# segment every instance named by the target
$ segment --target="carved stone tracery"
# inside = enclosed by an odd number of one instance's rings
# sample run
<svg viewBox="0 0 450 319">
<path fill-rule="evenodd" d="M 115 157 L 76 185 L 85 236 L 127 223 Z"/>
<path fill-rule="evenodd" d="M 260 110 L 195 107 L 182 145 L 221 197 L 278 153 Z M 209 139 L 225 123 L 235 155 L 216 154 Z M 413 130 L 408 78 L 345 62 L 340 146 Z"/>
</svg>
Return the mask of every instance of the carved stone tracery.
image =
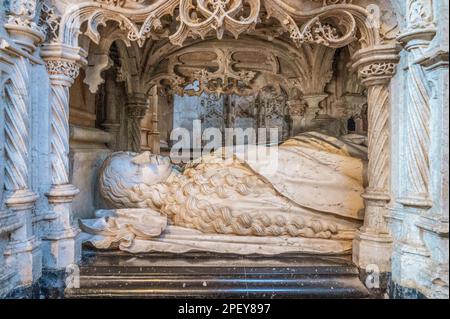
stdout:
<svg viewBox="0 0 450 319">
<path fill-rule="evenodd" d="M 8 23 L 10 24 L 14 24 L 31 28 L 37 28 L 36 22 L 35 24 L 34 19 L 36 12 L 36 0 L 9 0 L 9 9 L 8 14 L 9 12 Z"/>
<path fill-rule="evenodd" d="M 80 68 L 79 64 L 75 63 L 75 62 L 58 59 L 53 59 L 55 60 L 47 60 L 46 63 L 46 68 L 49 75 L 65 75 L 69 77 L 74 80 L 74 79 L 78 77 Z"/>
<path fill-rule="evenodd" d="M 279 32 L 280 28 L 271 36 L 281 36 L 285 31 L 297 46 L 307 43 L 312 44 L 319 44 L 335 48 L 343 47 L 356 40 L 357 29 L 363 30 L 362 40 L 366 46 L 376 44 L 380 38 L 378 34 L 369 34 L 374 26 L 370 18 L 370 13 L 348 1 L 331 1 L 332 6 L 326 5 L 322 8 L 308 12 L 299 11 L 277 0 L 199 0 L 195 2 L 191 0 L 170 0 L 164 1 L 158 0 L 146 6 L 144 1 L 127 2 L 106 0 L 83 4 L 79 7 L 69 7 L 68 12 L 62 17 L 62 29 L 59 36 L 59 41 L 75 46 L 78 34 L 74 34 L 73 25 L 80 25 L 87 21 L 87 28 L 85 34 L 98 44 L 100 37 L 98 26 L 105 25 L 109 21 L 116 21 L 122 30 L 126 31 L 129 40 L 135 41 L 142 47 L 146 39 L 156 35 L 166 37 L 175 45 L 182 45 L 189 38 L 204 38 L 211 33 L 215 32 L 217 39 L 222 39 L 226 31 L 236 38 L 241 34 L 254 32 L 257 25 L 263 22 L 260 17 L 265 16 L 265 20 L 274 19 L 279 22 L 279 26 L 284 32 Z M 174 17 L 175 12 L 179 13 L 177 19 L 176 33 L 170 34 L 168 25 L 162 22 L 165 16 Z"/>
<path fill-rule="evenodd" d="M 384 62 L 376 62 L 363 67 L 358 72 L 360 77 L 363 81 L 371 78 L 375 76 L 380 77 L 391 77 L 395 74 L 396 70 L 396 64 L 392 63 Z"/>
</svg>

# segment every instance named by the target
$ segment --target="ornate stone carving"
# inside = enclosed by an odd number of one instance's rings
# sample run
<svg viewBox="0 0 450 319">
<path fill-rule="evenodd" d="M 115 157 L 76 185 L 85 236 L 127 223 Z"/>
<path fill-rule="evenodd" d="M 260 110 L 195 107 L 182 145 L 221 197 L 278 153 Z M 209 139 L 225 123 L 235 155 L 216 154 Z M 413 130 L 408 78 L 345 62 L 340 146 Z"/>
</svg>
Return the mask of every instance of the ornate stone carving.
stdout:
<svg viewBox="0 0 450 319">
<path fill-rule="evenodd" d="M 378 44 L 380 40 L 379 34 L 375 31 L 370 21 L 368 12 L 361 11 L 360 7 L 352 5 L 348 1 L 340 7 L 326 6 L 321 10 L 315 10 L 310 12 L 298 11 L 277 0 L 199 0 L 194 3 L 192 0 L 177 0 L 157 1 L 149 5 L 139 2 L 134 2 L 133 12 L 139 17 L 138 21 L 128 15 L 121 12 L 120 7 L 128 7 L 128 2 L 122 1 L 110 1 L 106 0 L 81 4 L 81 8 L 70 8 L 61 21 L 62 28 L 58 41 L 74 46 L 77 40 L 77 36 L 72 28 L 74 23 L 88 22 L 85 34 L 98 44 L 100 38 L 98 30 L 98 25 L 104 25 L 108 21 L 116 21 L 122 30 L 126 31 L 128 39 L 137 42 L 141 47 L 147 38 L 155 36 L 168 36 L 173 44 L 181 46 L 188 37 L 204 37 L 213 31 L 220 40 L 226 31 L 237 37 L 244 32 L 252 31 L 260 21 L 261 9 L 263 5 L 267 13 L 267 19 L 272 18 L 278 20 L 284 30 L 289 33 L 291 38 L 299 47 L 305 43 L 311 43 L 320 44 L 334 48 L 344 47 L 355 40 L 357 30 L 361 30 L 364 45 L 368 46 Z M 169 36 L 168 27 L 161 21 L 164 16 L 174 16 L 176 11 L 179 14 L 177 18 L 178 22 L 177 31 Z M 331 0 L 330 4 L 335 4 L 336 0 Z M 84 15 L 77 16 L 82 10 Z"/>
<path fill-rule="evenodd" d="M 10 207 L 16 209 L 28 209 L 32 207 L 37 197 L 29 188 L 29 173 L 28 169 L 29 165 L 30 149 L 29 151 L 30 143 L 29 131 L 30 133 L 29 112 L 30 98 L 28 94 L 30 77 L 30 70 L 25 59 L 21 58 L 15 63 L 13 80 L 9 81 L 5 87 L 6 98 L 5 117 L 5 181 L 4 188 L 9 193 L 5 203 Z"/>
<path fill-rule="evenodd" d="M 301 117 L 305 114 L 307 107 L 306 103 L 303 101 L 299 99 L 293 99 L 295 100 L 290 100 L 287 102 L 289 109 L 289 115 L 292 116 L 297 117 Z"/>
<path fill-rule="evenodd" d="M 352 0 L 314 0 L 312 1 L 318 2 L 322 1 L 323 2 L 323 6 L 331 5 L 342 4 L 351 4 L 352 2 Z"/>
<path fill-rule="evenodd" d="M 88 66 L 85 71 L 86 76 L 83 82 L 89 85 L 89 89 L 91 93 L 96 93 L 100 85 L 105 82 L 101 75 L 104 71 L 108 69 L 114 65 L 114 63 L 107 54 L 93 54 L 90 58 L 89 56 Z"/>
<path fill-rule="evenodd" d="M 430 137 L 430 119 L 431 115 L 430 102 L 430 89 L 425 80 L 426 77 L 421 66 L 415 64 L 417 56 L 411 52 L 410 57 L 410 63 L 408 81 L 409 102 L 407 108 L 407 126 L 408 124 L 407 154 L 408 188 L 406 197 L 400 201 L 409 205 L 415 205 L 428 207 L 432 205 L 429 195 L 429 186 L 430 170 L 429 155 L 431 138 Z"/>
<path fill-rule="evenodd" d="M 33 21 L 36 13 L 36 0 L 9 0 L 9 12 L 8 23 L 26 27 L 33 29 L 37 29 L 37 24 Z"/>
<path fill-rule="evenodd" d="M 268 13 L 268 17 L 273 17 L 280 21 L 280 22 L 296 45 L 300 47 L 304 43 L 313 43 L 320 44 L 334 48 L 342 47 L 347 45 L 355 40 L 355 35 L 357 28 L 356 21 L 353 15 L 346 10 L 338 9 L 328 11 L 318 14 L 313 18 L 308 20 L 306 23 L 299 27 L 294 19 L 277 1 L 271 0 L 265 0 L 265 7 Z M 330 22 L 338 18 L 340 26 L 339 29 Z"/>
<path fill-rule="evenodd" d="M 117 6 L 120 7 L 124 7 L 127 3 L 142 3 L 146 0 L 93 0 L 96 2 L 103 3 L 109 5 Z"/>
<path fill-rule="evenodd" d="M 436 33 L 433 18 L 433 11 L 431 2 L 427 0 L 410 0 L 408 4 L 408 29 L 405 34 L 401 35 L 399 39 L 405 46 L 408 53 L 408 65 L 407 90 L 409 96 L 407 110 L 407 131 L 409 137 L 407 141 L 407 159 L 406 164 L 408 180 L 405 192 L 399 202 L 408 206 L 414 206 L 427 208 L 432 206 L 429 191 L 430 167 L 429 157 L 430 155 L 430 143 L 431 139 L 430 132 L 431 110 L 430 103 L 431 89 L 425 71 L 417 61 L 423 53 Z"/>
<path fill-rule="evenodd" d="M 36 46 L 44 40 L 44 36 L 34 20 L 36 13 L 36 0 L 10 0 L 8 10 L 7 21 L 4 26 L 12 38 L 15 43 L 28 52 L 31 53 L 35 50 Z"/>
<path fill-rule="evenodd" d="M 386 45 L 359 51 L 354 55 L 353 69 L 357 70 L 363 84 L 368 88 L 368 120 L 369 126 L 368 139 L 369 155 L 368 174 L 369 178 L 367 190 L 362 196 L 366 201 L 366 206 L 364 226 L 360 230 L 354 245 L 354 261 L 363 268 L 371 264 L 377 264 L 381 271 L 388 271 L 390 267 L 390 255 L 392 239 L 389 233 L 386 219 L 388 215 L 387 204 L 390 200 L 390 132 L 389 119 L 390 99 L 389 84 L 390 80 L 395 74 L 395 65 L 399 60 L 399 48 L 394 45 Z M 379 250 L 379 254 L 370 255 L 369 250 L 376 246 Z"/>
<path fill-rule="evenodd" d="M 408 5 L 408 15 L 407 17 L 408 27 L 410 30 L 419 29 L 426 29 L 434 27 L 433 11 L 432 4 L 430 0 L 409 0 Z"/>
<path fill-rule="evenodd" d="M 6 163 L 5 186 L 6 190 L 14 191 L 15 190 L 24 190 L 28 188 L 28 182 L 29 128 L 29 116 L 28 111 L 29 101 L 29 97 L 26 93 L 28 88 L 29 75 L 29 71 L 25 61 L 21 60 L 17 65 L 18 70 L 14 82 L 10 82 L 5 86 L 6 96 L 5 121 L 6 125 L 5 130 L 6 140 L 5 155 Z"/>
<path fill-rule="evenodd" d="M 29 166 L 30 162 L 30 97 L 29 92 L 31 77 L 31 71 L 27 59 L 18 56 L 12 69 L 12 78 L 5 83 L 5 122 L 4 131 L 5 143 L 4 147 L 5 157 L 5 168 L 4 183 L 5 193 L 4 198 L 6 206 L 16 217 L 17 224 L 10 231 L 9 243 L 5 248 L 4 255 L 8 266 L 17 267 L 18 282 L 23 285 L 31 284 L 39 275 L 39 270 L 29 271 L 34 267 L 39 268 L 40 258 L 38 251 L 38 243 L 32 229 L 32 209 L 38 196 L 31 189 L 29 184 L 30 178 Z"/>
<path fill-rule="evenodd" d="M 204 69 L 198 71 L 193 74 L 193 80 L 198 80 L 200 87 L 199 89 L 201 92 L 223 94 L 238 94 L 240 95 L 244 93 L 244 89 L 249 88 L 251 81 L 253 81 L 257 73 L 253 71 L 235 71 L 232 66 L 233 62 L 232 57 L 232 51 L 223 49 L 221 50 L 218 49 L 214 51 L 217 55 L 217 62 L 219 66 L 218 70 L 214 72 L 209 72 Z"/>
<path fill-rule="evenodd" d="M 50 76 L 52 82 L 51 89 L 51 125 L 52 131 L 51 138 L 52 160 L 52 181 L 53 185 L 64 185 L 69 183 L 69 147 L 68 143 L 69 137 L 69 88 L 71 84 L 79 74 L 80 65 L 76 62 L 67 60 L 60 58 L 46 58 L 45 63 L 47 71 Z M 59 81 L 60 77 L 63 81 Z"/>
<path fill-rule="evenodd" d="M 61 17 L 56 11 L 54 7 L 44 2 L 41 5 L 39 25 L 43 33 L 45 34 L 47 42 L 52 42 L 56 40 L 58 36 L 59 29 Z"/>
<path fill-rule="evenodd" d="M 75 80 L 78 76 L 80 67 L 78 63 L 61 59 L 47 59 L 46 62 L 46 68 L 49 75 L 54 75 L 58 76 L 59 75 L 68 76 L 70 79 Z"/>
<path fill-rule="evenodd" d="M 52 160 L 52 183 L 55 185 L 63 185 L 69 183 L 69 157 L 68 159 L 69 149 L 68 141 L 69 135 L 69 125 L 68 121 L 69 111 L 69 87 L 52 85 L 51 90 L 52 101 L 51 106 L 52 117 L 51 118 L 51 127 L 52 131 L 51 138 Z"/>
<path fill-rule="evenodd" d="M 294 241 L 301 238 L 305 239 L 330 240 L 322 242 L 326 246 L 334 241 L 345 241 L 352 237 L 359 209 L 363 206 L 358 192 L 362 192 L 362 162 L 358 159 L 344 154 L 343 148 L 332 146 L 338 140 L 318 133 L 312 133 L 299 136 L 288 141 L 280 147 L 276 155 L 280 162 L 273 175 L 264 173 L 259 159 L 252 160 L 253 155 L 236 153 L 236 160 L 223 161 L 221 152 L 201 158 L 198 162 L 188 166 L 182 174 L 173 171 L 169 158 L 153 155 L 147 152 L 141 154 L 131 153 L 117 153 L 109 157 L 103 165 L 100 181 L 100 190 L 105 199 L 115 208 L 147 208 L 154 216 L 157 212 L 171 220 L 170 227 L 180 226 L 186 234 L 193 230 L 199 231 L 198 235 L 203 235 L 204 241 L 209 241 L 209 236 L 223 235 L 223 239 L 214 244 L 207 245 L 202 250 L 214 251 L 219 243 L 227 242 L 237 235 L 250 244 L 253 237 L 265 237 L 269 241 L 280 236 L 291 237 Z M 333 188 L 334 196 L 329 192 L 326 198 L 319 199 L 320 188 L 314 187 L 314 181 L 319 179 L 331 180 L 339 183 L 339 187 Z M 132 223 L 138 227 L 144 227 L 142 236 L 134 232 L 129 237 L 137 240 L 141 238 L 147 241 L 146 245 L 152 245 L 153 240 L 165 240 L 161 238 L 149 238 L 148 233 L 153 227 L 147 228 L 147 223 L 139 225 Z M 346 161 L 352 161 L 359 172 L 348 180 L 338 167 Z M 309 164 L 317 168 L 318 158 L 337 169 L 315 170 L 321 174 L 329 174 L 333 176 L 319 177 L 312 175 Z M 120 215 L 112 216 L 111 223 L 116 217 L 119 224 L 130 221 L 128 213 L 132 213 L 129 209 L 116 211 Z M 115 238 L 121 242 L 120 229 L 115 229 L 106 241 Z M 186 237 L 175 245 L 188 246 L 190 239 Z M 97 234 L 97 229 L 88 227 L 83 227 L 88 232 Z M 341 192 L 346 193 L 347 202 L 341 202 Z M 251 148 L 250 152 L 265 152 L 266 150 Z M 293 178 L 288 181 L 280 176 L 287 174 Z M 327 216 L 330 208 L 336 217 Z M 320 246 L 315 246 L 316 252 L 323 252 Z M 161 229 L 159 229 L 153 237 L 159 237 Z M 176 249 L 166 246 L 165 252 Z M 315 143 L 321 145 L 316 148 L 311 146 Z M 348 221 L 338 216 L 347 216 Z M 313 183 L 304 183 L 305 179 Z M 337 200 L 342 203 L 335 206 Z M 106 226 L 100 221 L 101 227 Z M 314 206 L 314 212 L 309 209 Z M 280 247 L 279 252 L 285 251 Z"/>
<path fill-rule="evenodd" d="M 377 62 L 365 66 L 358 71 L 360 77 L 362 81 L 375 77 L 391 77 L 395 74 L 396 70 L 396 64 L 392 63 L 384 62 Z"/>
<path fill-rule="evenodd" d="M 149 102 L 147 97 L 143 94 L 135 93 L 128 96 L 127 106 L 127 110 L 129 121 L 129 149 L 136 152 L 139 152 L 141 148 L 141 122 L 149 108 Z"/>
<path fill-rule="evenodd" d="M 193 36 L 197 35 L 204 38 L 213 28 L 216 32 L 218 40 L 223 38 L 225 30 L 231 32 L 236 38 L 242 33 L 250 29 L 255 27 L 257 23 L 261 5 L 260 0 L 245 0 L 241 1 L 229 0 L 200 0 L 194 5 L 192 0 L 181 0 L 179 5 L 180 15 L 179 14 L 180 25 L 176 33 L 170 37 L 173 44 L 182 45 L 185 40 L 188 36 Z M 248 7 L 248 15 L 243 14 L 244 7 Z"/>
<path fill-rule="evenodd" d="M 85 63 L 85 56 L 82 50 L 55 43 L 51 43 L 41 47 L 41 55 L 46 64 L 46 68 L 49 75 L 50 85 L 50 108 L 51 112 L 50 123 L 51 130 L 50 141 L 51 153 L 50 157 L 52 186 L 46 194 L 50 208 L 56 216 L 49 222 L 49 226 L 42 237 L 42 251 L 49 257 L 45 259 L 45 267 L 49 269 L 63 269 L 67 266 L 77 262 L 81 256 L 80 248 L 75 240 L 79 230 L 72 225 L 71 211 L 73 198 L 79 193 L 78 189 L 69 182 L 69 141 L 70 137 L 69 116 L 69 89 L 78 75 L 80 65 Z"/>
</svg>

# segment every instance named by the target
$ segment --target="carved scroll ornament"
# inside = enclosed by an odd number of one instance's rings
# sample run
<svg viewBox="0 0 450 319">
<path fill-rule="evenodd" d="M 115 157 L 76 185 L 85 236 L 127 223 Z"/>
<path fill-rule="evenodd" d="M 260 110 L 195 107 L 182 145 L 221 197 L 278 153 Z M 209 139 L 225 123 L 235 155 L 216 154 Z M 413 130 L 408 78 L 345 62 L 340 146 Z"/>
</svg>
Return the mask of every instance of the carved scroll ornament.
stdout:
<svg viewBox="0 0 450 319">
<path fill-rule="evenodd" d="M 376 62 L 378 63 L 373 63 L 368 65 L 364 67 L 359 70 L 359 75 L 362 80 L 367 79 L 371 77 L 378 76 L 386 76 L 391 77 L 395 74 L 396 70 L 396 65 L 395 63 L 383 62 Z"/>
<path fill-rule="evenodd" d="M 36 0 L 10 0 L 9 2 L 8 19 L 8 23 L 32 28 L 36 28 L 36 25 L 33 20 L 35 16 L 36 12 Z"/>
<path fill-rule="evenodd" d="M 79 74 L 79 70 L 80 68 L 79 64 L 74 62 L 63 60 L 53 59 L 55 60 L 50 60 L 46 61 L 46 68 L 49 75 L 63 75 L 67 76 L 73 80 L 77 78 Z"/>
<path fill-rule="evenodd" d="M 343 47 L 355 40 L 358 27 L 355 15 L 360 22 L 369 16 L 369 12 L 346 1 L 326 1 L 327 4 L 337 4 L 337 7 L 325 5 L 323 8 L 305 12 L 288 8 L 279 0 L 163 0 L 156 0 L 149 4 L 138 0 L 129 1 L 121 0 L 98 0 L 81 5 L 70 7 L 62 18 L 61 23 L 62 29 L 59 35 L 59 41 L 76 47 L 78 35 L 76 31 L 83 22 L 87 21 L 87 29 L 85 34 L 98 44 L 100 37 L 98 26 L 105 25 L 109 21 L 116 21 L 120 28 L 126 32 L 129 40 L 136 41 L 141 47 L 147 38 L 154 37 L 168 37 L 173 45 L 182 45 L 187 38 L 203 38 L 215 31 L 218 40 L 222 38 L 227 31 L 237 38 L 240 34 L 251 31 L 264 19 L 274 18 L 297 46 L 307 43 L 320 44 L 334 48 Z M 164 18 L 169 16 L 177 19 L 177 32 L 170 34 L 171 27 L 165 22 Z M 369 38 L 376 42 L 379 35 L 362 35 L 361 38 Z M 377 32 L 363 25 L 364 33 Z"/>
<path fill-rule="evenodd" d="M 180 14 L 179 18 L 181 23 L 176 33 L 170 37 L 172 43 L 181 46 L 189 35 L 199 35 L 202 39 L 213 29 L 216 31 L 218 39 L 222 39 L 225 31 L 226 30 L 232 33 L 236 38 L 242 33 L 257 25 L 261 5 L 260 0 L 198 0 L 195 6 L 192 0 L 180 0 Z M 244 13 L 244 5 L 248 5 L 249 9 L 248 17 Z"/>
</svg>

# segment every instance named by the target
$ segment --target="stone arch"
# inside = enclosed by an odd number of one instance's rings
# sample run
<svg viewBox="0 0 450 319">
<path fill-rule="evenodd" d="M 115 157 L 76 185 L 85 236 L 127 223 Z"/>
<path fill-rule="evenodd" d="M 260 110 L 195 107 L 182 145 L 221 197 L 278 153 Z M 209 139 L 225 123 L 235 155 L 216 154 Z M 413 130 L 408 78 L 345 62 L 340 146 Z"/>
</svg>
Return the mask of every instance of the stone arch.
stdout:
<svg viewBox="0 0 450 319">
<path fill-rule="evenodd" d="M 266 10 L 269 17 L 276 19 L 290 35 L 291 39 L 298 45 L 305 43 L 318 43 L 332 47 L 341 47 L 353 42 L 356 38 L 360 40 L 362 48 L 372 47 L 381 43 L 380 37 L 376 23 L 370 13 L 365 9 L 357 5 L 347 4 L 326 5 L 320 8 L 304 11 L 278 0 L 249 0 L 244 2 L 250 6 L 250 16 L 240 22 L 232 18 L 237 8 L 226 8 L 224 13 L 216 17 L 199 2 L 197 10 L 204 14 L 205 20 L 198 23 L 191 21 L 185 10 L 188 10 L 187 1 L 183 0 L 158 0 L 154 3 L 140 6 L 125 2 L 114 5 L 103 4 L 102 0 L 70 5 L 62 17 L 57 41 L 73 47 L 78 47 L 78 35 L 82 25 L 87 21 L 87 29 L 86 34 L 95 42 L 99 42 L 101 37 L 98 27 L 109 21 L 116 21 L 127 34 L 128 39 L 135 41 L 141 46 L 147 38 L 162 28 L 161 19 L 166 16 L 173 16 L 176 8 L 180 12 L 178 17 L 180 21 L 177 32 L 168 37 L 175 45 L 182 45 L 186 38 L 197 34 L 202 38 L 211 31 L 214 19 L 223 28 L 222 35 L 225 30 L 229 31 L 236 37 L 257 26 L 262 7 Z M 331 30 L 323 29 L 322 20 L 341 19 L 339 28 L 335 27 L 334 31 L 340 31 L 344 33 L 340 36 L 332 36 Z M 221 33 L 217 32 L 218 38 L 221 38 Z M 301 23 L 301 28 L 296 24 Z"/>
<path fill-rule="evenodd" d="M 46 60 L 63 59 L 71 59 L 79 64 L 84 62 L 86 53 L 78 47 L 78 36 L 82 26 L 86 30 L 85 34 L 95 43 L 101 42 L 101 35 L 98 27 L 109 21 L 115 21 L 127 35 L 128 40 L 135 42 L 141 47 L 149 38 L 166 38 L 173 44 L 182 46 L 190 37 L 206 37 L 212 30 L 216 30 L 216 38 L 221 39 L 226 31 L 237 38 L 242 34 L 259 33 L 261 8 L 282 27 L 282 34 L 287 33 L 291 42 L 300 47 L 312 44 L 334 49 L 351 45 L 354 51 L 352 67 L 368 90 L 370 163 L 369 168 L 369 186 L 364 197 L 367 203 L 365 224 L 355 242 L 354 257 L 356 263 L 362 267 L 373 262 L 383 265 L 382 272 L 389 267 L 389 257 L 372 254 L 372 260 L 363 260 L 359 257 L 367 250 L 387 251 L 392 241 L 385 219 L 389 197 L 389 149 L 389 127 L 388 123 L 390 100 L 389 81 L 395 75 L 399 49 L 397 45 L 382 40 L 376 22 L 367 10 L 359 6 L 346 3 L 328 5 L 326 0 L 322 7 L 308 10 L 297 8 L 278 0 L 249 0 L 245 2 L 250 9 L 242 15 L 236 12 L 242 7 L 225 7 L 217 17 L 199 1 L 195 11 L 205 19 L 198 23 L 192 20 L 186 13 L 187 8 L 185 0 L 154 1 L 150 4 L 141 2 L 118 2 L 112 5 L 109 1 L 98 0 L 69 6 L 62 17 L 58 36 L 55 43 L 48 44 L 43 49 L 41 54 Z M 139 135 L 137 122 L 147 107 L 142 95 L 134 95 L 133 103 L 134 137 Z M 175 33 L 168 32 L 170 24 L 164 17 L 173 17 L 177 11 L 179 22 L 174 26 L 178 29 Z M 313 94 L 308 104 L 317 106 L 323 96 Z M 134 139 L 133 145 L 138 146 L 138 140 Z M 243 18 L 238 22 L 237 17 Z M 210 22 L 216 20 L 215 25 Z"/>
</svg>

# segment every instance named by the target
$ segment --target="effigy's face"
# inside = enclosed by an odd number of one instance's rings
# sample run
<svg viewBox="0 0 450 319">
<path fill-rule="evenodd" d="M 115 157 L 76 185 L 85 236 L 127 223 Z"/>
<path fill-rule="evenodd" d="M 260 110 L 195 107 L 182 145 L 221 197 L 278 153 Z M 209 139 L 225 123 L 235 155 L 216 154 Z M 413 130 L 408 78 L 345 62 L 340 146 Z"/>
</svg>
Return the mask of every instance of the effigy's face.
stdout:
<svg viewBox="0 0 450 319">
<path fill-rule="evenodd" d="M 163 156 L 151 154 L 150 152 L 145 152 L 133 158 L 133 162 L 139 166 L 139 173 L 141 176 L 142 182 L 148 185 L 152 185 L 160 183 L 166 181 L 172 171 L 172 165 L 169 158 Z"/>
</svg>

